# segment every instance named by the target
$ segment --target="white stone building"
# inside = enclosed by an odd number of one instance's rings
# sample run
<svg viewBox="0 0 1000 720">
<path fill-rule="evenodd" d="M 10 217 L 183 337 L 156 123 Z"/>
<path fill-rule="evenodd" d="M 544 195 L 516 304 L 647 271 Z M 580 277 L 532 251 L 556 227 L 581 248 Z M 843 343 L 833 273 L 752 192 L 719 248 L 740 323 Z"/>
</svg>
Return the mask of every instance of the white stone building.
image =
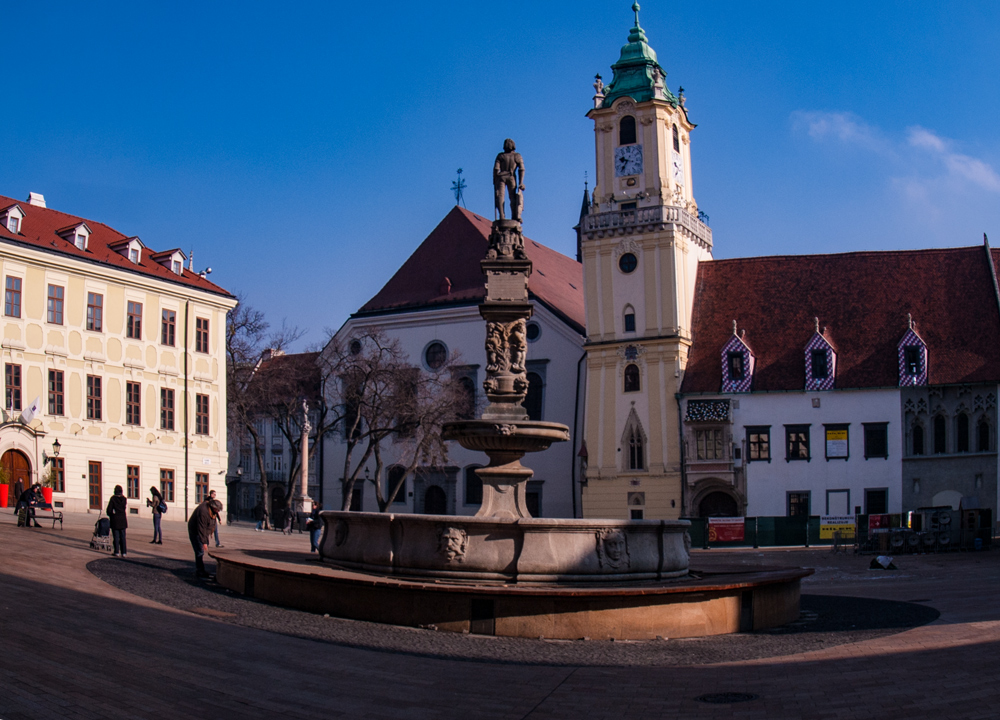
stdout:
<svg viewBox="0 0 1000 720">
<path fill-rule="evenodd" d="M 485 282 L 479 263 L 485 256 L 491 221 L 456 206 L 403 264 L 382 289 L 338 330 L 337 337 L 346 342 L 363 327 L 376 327 L 400 341 L 412 364 L 428 369 L 450 354 L 459 353 L 461 369 L 481 397 L 485 370 L 485 324 L 477 308 L 485 296 Z M 577 451 L 581 408 L 577 402 L 577 384 L 582 383 L 583 329 L 582 273 L 579 263 L 526 238 L 526 251 L 534 266 L 528 285 L 535 312 L 528 325 L 528 353 L 527 368 L 530 390 L 525 404 L 531 418 L 563 423 L 570 427 L 572 439 L 522 461 L 535 471 L 527 489 L 531 513 L 543 517 L 573 517 L 579 515 Z M 446 468 L 430 469 L 407 481 L 406 491 L 398 496 L 393 511 L 470 515 L 478 511 L 482 488 L 473 471 L 489 462 L 484 454 L 468 451 L 451 442 Z M 336 434 L 326 440 L 323 471 L 325 507 L 333 508 L 341 496 L 345 445 L 341 436 Z M 378 510 L 372 486 L 359 480 L 355 487 L 354 508 L 370 511 Z M 386 460 L 386 473 L 392 472 L 392 457 Z"/>
</svg>

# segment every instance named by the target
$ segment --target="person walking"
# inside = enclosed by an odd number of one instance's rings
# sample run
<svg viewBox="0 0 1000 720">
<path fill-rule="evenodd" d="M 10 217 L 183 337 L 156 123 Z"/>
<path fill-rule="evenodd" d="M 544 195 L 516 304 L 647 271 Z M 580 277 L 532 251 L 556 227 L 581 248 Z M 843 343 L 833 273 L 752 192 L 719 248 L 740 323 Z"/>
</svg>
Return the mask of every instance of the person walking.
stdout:
<svg viewBox="0 0 1000 720">
<path fill-rule="evenodd" d="M 216 523 L 214 534 L 215 547 L 220 548 L 225 546 L 221 544 L 219 534 L 219 526 L 221 525 L 221 521 Z M 216 499 L 216 490 L 211 490 L 209 494 L 209 499 L 213 501 L 217 500 Z"/>
<path fill-rule="evenodd" d="M 320 537 L 322 529 L 322 522 L 320 517 L 320 513 L 322 509 L 322 504 L 318 502 L 314 504 L 307 523 L 307 527 L 310 536 L 311 552 L 318 552 Z"/>
<path fill-rule="evenodd" d="M 253 510 L 254 517 L 256 521 L 256 531 L 263 531 L 264 526 L 267 516 L 267 511 L 262 498 L 255 506 Z"/>
<path fill-rule="evenodd" d="M 217 500 L 206 499 L 206 501 L 198 505 L 189 519 L 188 524 L 189 539 L 194 550 L 196 566 L 196 577 L 209 579 L 213 577 L 207 572 L 204 562 L 204 556 L 207 552 L 209 540 L 212 535 L 222 509 L 222 504 Z"/>
<path fill-rule="evenodd" d="M 128 525 L 127 516 L 128 512 L 126 499 L 121 486 L 116 484 L 113 495 L 108 502 L 106 510 L 110 523 L 113 541 L 113 556 L 127 558 L 126 531 Z"/>
<path fill-rule="evenodd" d="M 14 514 L 17 515 L 21 507 L 21 498 L 24 493 L 25 489 L 23 480 L 19 476 L 14 486 L 14 493 L 15 505 Z"/>
<path fill-rule="evenodd" d="M 154 530 L 154 537 L 149 544 L 162 544 L 162 538 L 161 523 L 162 515 L 166 509 L 166 505 L 160 492 L 155 486 L 151 486 L 150 489 L 151 498 L 146 501 L 147 507 L 151 507 L 152 511 Z"/>
</svg>

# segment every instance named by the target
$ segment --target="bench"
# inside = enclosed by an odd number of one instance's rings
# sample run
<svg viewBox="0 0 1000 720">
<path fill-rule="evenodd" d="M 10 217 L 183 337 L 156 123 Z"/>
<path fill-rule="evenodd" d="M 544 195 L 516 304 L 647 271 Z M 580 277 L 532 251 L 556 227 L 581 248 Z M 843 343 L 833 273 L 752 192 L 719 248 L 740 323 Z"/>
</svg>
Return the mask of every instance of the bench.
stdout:
<svg viewBox="0 0 1000 720">
<path fill-rule="evenodd" d="M 36 521 L 52 519 L 52 528 L 54 529 L 56 521 L 60 524 L 60 529 L 63 529 L 63 512 L 55 510 L 51 504 L 45 503 L 40 503 L 34 506 L 34 515 Z"/>
</svg>

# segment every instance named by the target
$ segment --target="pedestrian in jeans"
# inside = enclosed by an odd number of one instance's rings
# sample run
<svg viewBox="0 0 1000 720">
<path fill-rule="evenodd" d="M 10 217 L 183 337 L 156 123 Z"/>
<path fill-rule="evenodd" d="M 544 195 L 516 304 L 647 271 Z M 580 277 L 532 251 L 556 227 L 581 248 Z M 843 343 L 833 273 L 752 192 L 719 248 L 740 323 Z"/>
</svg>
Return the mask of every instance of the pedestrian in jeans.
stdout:
<svg viewBox="0 0 1000 720">
<path fill-rule="evenodd" d="M 219 530 L 219 526 L 221 523 L 221 517 L 219 523 L 217 521 L 214 534 L 215 546 L 218 548 L 225 547 L 220 543 Z M 211 490 L 209 494 L 209 499 L 215 502 L 216 498 L 216 490 Z"/>
<path fill-rule="evenodd" d="M 114 494 L 110 499 L 106 509 L 110 524 L 113 540 L 113 556 L 127 558 L 126 531 L 128 525 L 127 516 L 128 512 L 126 499 L 121 486 L 117 484 L 114 489 Z"/>
<path fill-rule="evenodd" d="M 322 521 L 320 517 L 320 513 L 322 509 L 321 503 L 316 502 L 313 507 L 307 525 L 310 536 L 311 552 L 318 552 L 320 537 L 322 529 Z"/>
<path fill-rule="evenodd" d="M 161 517 L 166 507 L 160 492 L 155 486 L 150 487 L 151 498 L 146 500 L 146 506 L 152 508 L 154 531 L 154 536 L 150 544 L 162 544 Z"/>
<path fill-rule="evenodd" d="M 267 517 L 267 512 L 263 500 L 260 500 L 256 505 L 253 510 L 254 517 L 256 521 L 256 531 L 262 531 Z"/>
<path fill-rule="evenodd" d="M 222 505 L 219 501 L 209 499 L 198 505 L 192 514 L 188 522 L 189 539 L 194 550 L 196 565 L 196 577 L 209 579 L 213 577 L 205 569 L 204 559 L 210 539 L 213 533 L 220 514 L 222 510 Z"/>
</svg>

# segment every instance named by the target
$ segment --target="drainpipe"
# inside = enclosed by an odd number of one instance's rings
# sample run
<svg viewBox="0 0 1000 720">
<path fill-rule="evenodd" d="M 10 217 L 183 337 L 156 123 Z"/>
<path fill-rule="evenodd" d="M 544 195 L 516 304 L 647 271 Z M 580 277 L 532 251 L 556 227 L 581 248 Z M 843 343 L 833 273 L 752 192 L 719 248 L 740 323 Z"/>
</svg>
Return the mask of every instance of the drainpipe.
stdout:
<svg viewBox="0 0 1000 720">
<path fill-rule="evenodd" d="M 682 394 L 678 393 L 674 395 L 677 402 L 677 412 L 679 439 L 680 464 L 681 472 L 681 505 L 679 517 L 684 517 L 686 508 L 686 484 L 687 480 L 683 423 L 681 406 Z"/>
<path fill-rule="evenodd" d="M 188 337 L 189 315 L 189 300 L 185 300 L 184 317 L 184 400 L 183 404 L 184 420 L 184 495 L 185 519 L 189 518 L 189 501 L 188 497 L 189 481 L 189 446 L 190 442 L 189 435 L 189 361 L 188 357 L 189 343 Z"/>
<path fill-rule="evenodd" d="M 574 446 L 571 450 L 571 492 L 573 516 L 574 519 L 578 517 L 577 512 L 576 468 L 577 462 L 577 450 L 575 446 L 578 441 L 577 429 L 578 423 L 580 400 L 580 390 L 581 370 L 582 364 L 588 354 L 585 351 L 578 361 L 577 366 L 576 388 L 572 439 Z"/>
</svg>

